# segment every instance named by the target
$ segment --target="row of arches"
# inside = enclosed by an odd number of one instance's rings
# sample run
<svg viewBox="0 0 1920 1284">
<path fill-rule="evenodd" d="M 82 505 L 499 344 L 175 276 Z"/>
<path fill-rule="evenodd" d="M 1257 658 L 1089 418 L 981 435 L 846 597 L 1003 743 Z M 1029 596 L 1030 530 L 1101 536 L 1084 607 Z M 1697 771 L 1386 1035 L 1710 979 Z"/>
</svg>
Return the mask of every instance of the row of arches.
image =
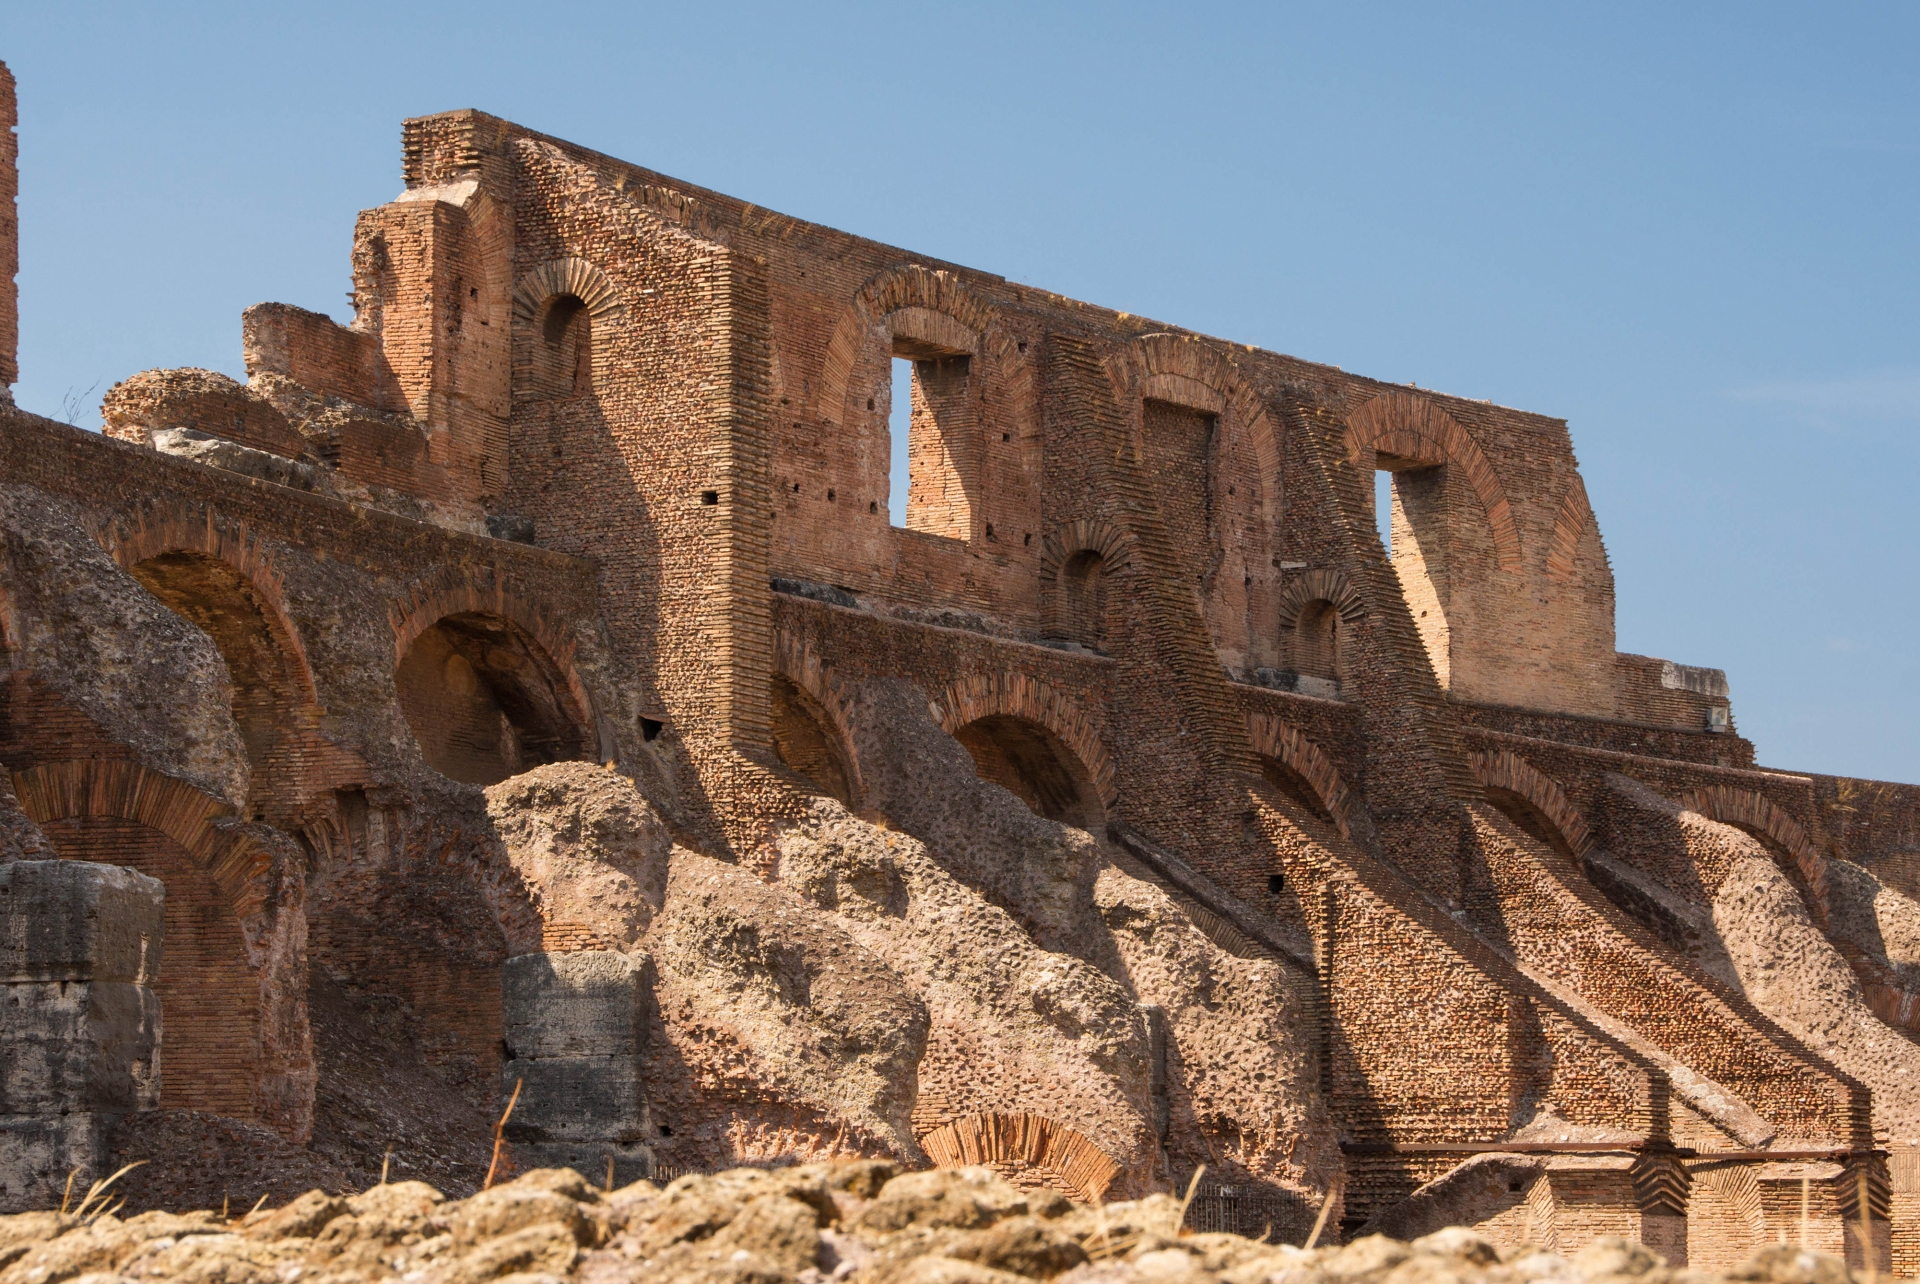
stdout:
<svg viewBox="0 0 1920 1284">
<path fill-rule="evenodd" d="M 905 503 L 895 523 L 922 534 L 968 542 L 995 540 L 993 506 L 1037 486 L 1038 362 L 993 306 L 951 272 L 910 264 L 880 272 L 855 292 L 831 333 L 818 380 L 804 381 L 805 396 L 828 434 L 801 452 L 825 482 L 809 489 L 885 523 L 891 450 L 871 442 L 889 437 L 887 404 L 911 402 Z M 1273 416 L 1221 346 L 1181 334 L 1139 335 L 1109 356 L 1106 371 L 1128 427 L 1134 466 L 1155 490 L 1182 574 L 1192 578 L 1222 664 L 1237 674 L 1295 674 L 1294 690 L 1337 696 L 1347 662 L 1341 636 L 1353 619 L 1320 603 L 1305 613 L 1284 613 L 1285 576 L 1278 559 L 1282 505 L 1280 439 Z M 1344 418 L 1346 454 L 1354 467 L 1393 475 L 1393 563 L 1438 680 L 1479 695 L 1500 694 L 1503 680 L 1486 670 L 1496 640 L 1456 635 L 1457 625 L 1487 616 L 1471 599 L 1483 571 L 1512 576 L 1524 566 L 1519 524 L 1500 477 L 1473 434 L 1439 404 L 1416 394 L 1388 389 L 1363 402 Z M 616 284 L 588 260 L 566 256 L 532 268 L 516 281 L 513 293 L 513 394 L 517 403 L 591 394 L 608 376 L 611 347 L 603 339 L 627 315 Z M 1099 653 L 1109 642 L 1107 578 L 1116 571 L 1104 551 L 1085 545 L 1042 574 L 1041 640 Z M 1577 474 L 1567 482 L 1544 558 L 1550 581 L 1574 580 L 1592 515 Z M 1459 540 L 1462 514 L 1449 512 L 1449 490 L 1467 496 L 1480 536 Z"/>
<path fill-rule="evenodd" d="M 1806 897 L 1810 911 L 1823 926 L 1829 918 L 1827 861 L 1803 827 L 1791 814 L 1761 793 L 1716 783 L 1686 790 L 1672 800 L 1680 808 L 1751 833 L 1780 861 Z M 1492 803 L 1531 836 L 1578 861 L 1595 851 L 1596 842 L 1583 814 L 1556 781 L 1519 756 L 1505 750 L 1484 750 L 1471 754 L 1471 769 Z"/>
<path fill-rule="evenodd" d="M 594 756 L 600 746 L 592 702 L 571 663 L 575 643 L 569 631 L 552 624 L 553 614 L 509 588 L 447 573 L 416 584 L 391 610 L 395 660 L 393 682 L 400 709 L 427 764 L 452 780 L 485 786 L 545 762 Z M 101 533 L 110 555 L 159 601 L 209 635 L 228 668 L 235 717 L 252 775 L 248 804 L 252 818 L 288 826 L 313 801 L 342 786 L 365 784 L 366 765 L 318 732 L 323 714 L 303 641 L 285 605 L 283 579 L 267 548 L 242 524 L 229 524 L 210 512 L 148 512 Z"/>
<path fill-rule="evenodd" d="M 977 408 L 987 365 L 1003 388 L 1004 418 L 1025 428 L 1035 410 L 1037 370 L 1000 324 L 996 310 L 949 272 L 908 264 L 882 272 L 857 291 L 829 340 L 815 401 L 820 418 L 839 428 L 879 409 L 868 385 L 892 382 L 889 361 L 897 358 L 913 365 L 912 389 L 891 388 L 890 396 L 911 395 L 915 435 L 906 526 L 968 541 L 982 534 L 977 512 L 985 486 Z M 1186 335 L 1158 333 L 1139 337 L 1108 364 L 1116 392 L 1138 412 L 1132 429 L 1135 463 L 1167 481 L 1162 501 L 1198 502 L 1205 512 L 1176 514 L 1169 526 L 1212 545 L 1187 551 L 1199 580 L 1229 598 L 1252 598 L 1271 590 L 1269 544 L 1278 537 L 1280 460 L 1278 435 L 1267 408 L 1215 346 Z M 619 290 L 603 270 L 585 259 L 565 257 L 537 265 L 517 279 L 512 295 L 514 399 L 522 401 L 589 395 L 607 378 L 610 345 L 604 335 L 626 318 Z M 1473 435 L 1435 402 L 1392 389 L 1372 397 L 1347 416 L 1345 442 L 1353 466 L 1407 475 L 1444 468 L 1457 468 L 1479 504 L 1501 572 L 1519 572 L 1524 562 L 1516 516 L 1498 475 Z M 1545 568 L 1555 581 L 1572 578 L 1577 546 L 1593 515 L 1577 472 L 1566 485 L 1545 556 Z"/>
<path fill-rule="evenodd" d="M 1091 718 L 1068 691 L 1027 675 L 1010 672 L 959 679 L 935 693 L 930 706 L 942 727 L 966 749 L 980 778 L 1006 788 L 1038 816 L 1091 831 L 1101 831 L 1120 800 L 1116 769 Z M 830 668 L 806 644 L 783 632 L 776 636 L 776 668 L 769 680 L 773 747 L 781 763 L 815 789 L 858 813 L 867 802 L 849 729 L 851 706 Z M 1297 728 L 1270 714 L 1249 714 L 1245 731 L 1268 781 L 1344 834 L 1348 833 L 1349 791 L 1330 759 Z"/>
<path fill-rule="evenodd" d="M 284 941 L 303 902 L 294 835 L 308 833 L 371 777 L 365 760 L 321 733 L 324 710 L 271 546 L 207 509 L 151 505 L 95 532 L 116 563 L 154 598 L 207 635 L 226 665 L 235 724 L 249 771 L 243 810 L 121 755 L 35 762 L 10 776 L 22 808 L 59 857 L 126 864 L 166 885 L 166 958 L 156 987 L 167 1014 L 162 1108 L 198 1110 L 266 1123 L 299 1141 L 311 1123 L 313 1071 L 304 1018 L 304 967 Z M 573 638 L 548 613 L 498 580 L 471 580 L 449 571 L 420 582 L 391 608 L 394 696 L 427 765 L 454 780 L 485 785 L 544 761 L 595 755 L 593 708 L 572 666 Z M 3 611 L 5 648 L 17 682 L 34 683 L 32 656 L 19 652 L 11 618 Z M 15 730 L 31 744 L 37 727 L 29 721 Z"/>
</svg>

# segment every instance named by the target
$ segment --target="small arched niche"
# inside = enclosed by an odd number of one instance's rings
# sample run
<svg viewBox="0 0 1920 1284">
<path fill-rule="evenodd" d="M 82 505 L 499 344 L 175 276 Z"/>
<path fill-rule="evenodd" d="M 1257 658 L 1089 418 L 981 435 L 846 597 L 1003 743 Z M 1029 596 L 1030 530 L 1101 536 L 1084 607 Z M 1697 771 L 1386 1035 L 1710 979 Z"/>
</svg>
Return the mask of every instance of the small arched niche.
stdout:
<svg viewBox="0 0 1920 1284">
<path fill-rule="evenodd" d="M 1104 823 L 1104 808 L 1087 769 L 1059 738 L 1040 724 L 1011 715 L 997 714 L 980 718 L 961 727 L 953 734 L 974 760 L 977 774 L 984 780 L 1002 786 L 1020 798 L 1038 816 L 1092 831 Z"/>
<path fill-rule="evenodd" d="M 832 720 L 815 699 L 784 675 L 775 673 L 771 679 L 770 704 L 771 728 L 776 754 L 787 767 L 820 791 L 852 810 L 856 804 L 853 768 Z"/>
<path fill-rule="evenodd" d="M 1339 609 L 1330 600 L 1318 599 L 1303 604 L 1293 626 L 1292 653 L 1293 667 L 1300 676 L 1329 684 L 1336 690 L 1342 674 L 1342 624 Z"/>
<path fill-rule="evenodd" d="M 1048 633 L 1050 637 L 1097 651 L 1103 649 L 1106 639 L 1107 592 L 1105 560 L 1097 550 L 1084 549 L 1069 557 L 1062 565 L 1055 582 Z"/>
<path fill-rule="evenodd" d="M 454 781 L 487 786 L 545 763 L 587 758 L 586 720 L 557 665 L 531 636 L 510 621 L 488 613 L 474 612 L 445 616 L 414 639 L 396 668 L 395 681 L 400 705 L 428 765 Z"/>
<path fill-rule="evenodd" d="M 526 396 L 537 399 L 554 399 L 590 394 L 593 390 L 593 319 L 588 305 L 575 293 L 561 293 L 544 301 L 537 316 L 538 342 L 534 344 L 526 375 Z"/>
</svg>

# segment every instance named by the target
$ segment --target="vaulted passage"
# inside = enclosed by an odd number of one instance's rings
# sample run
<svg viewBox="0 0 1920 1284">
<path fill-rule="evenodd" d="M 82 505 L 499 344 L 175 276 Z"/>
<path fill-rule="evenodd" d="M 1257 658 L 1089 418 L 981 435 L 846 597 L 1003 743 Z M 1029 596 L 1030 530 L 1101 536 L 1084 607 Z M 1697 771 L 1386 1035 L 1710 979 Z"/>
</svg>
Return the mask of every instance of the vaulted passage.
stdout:
<svg viewBox="0 0 1920 1284">
<path fill-rule="evenodd" d="M 1262 775 L 1274 788 L 1311 814 L 1323 820 L 1332 821 L 1326 805 L 1311 785 L 1295 770 L 1277 758 L 1261 755 L 1259 759 Z"/>
<path fill-rule="evenodd" d="M 228 563 L 203 553 L 179 550 L 149 558 L 131 567 L 131 573 L 155 598 L 209 635 L 227 664 L 232 690 L 232 712 L 246 750 L 251 777 L 250 800 L 254 813 L 270 821 L 287 815 L 297 807 L 291 746 L 286 743 L 292 713 L 306 701 L 291 655 L 292 640 L 282 636 L 282 626 L 264 609 L 253 586 Z"/>
<path fill-rule="evenodd" d="M 1006 788 L 1041 817 L 1092 830 L 1104 821 L 1104 810 L 1086 769 L 1060 740 L 1039 724 L 1009 715 L 992 715 L 965 725 L 954 736 L 968 750 L 982 779 Z"/>
<path fill-rule="evenodd" d="M 853 772 L 830 718 L 811 697 L 783 675 L 774 674 L 771 685 L 770 712 L 775 749 L 782 762 L 824 794 L 833 797 L 849 808 L 854 807 Z"/>
<path fill-rule="evenodd" d="M 501 617 L 476 612 L 445 617 L 419 635 L 400 662 L 394 675 L 400 704 L 427 763 L 446 777 L 465 783 L 489 785 L 544 763 L 585 758 L 588 748 L 583 711 L 577 708 L 553 659 L 525 632 Z"/>
</svg>

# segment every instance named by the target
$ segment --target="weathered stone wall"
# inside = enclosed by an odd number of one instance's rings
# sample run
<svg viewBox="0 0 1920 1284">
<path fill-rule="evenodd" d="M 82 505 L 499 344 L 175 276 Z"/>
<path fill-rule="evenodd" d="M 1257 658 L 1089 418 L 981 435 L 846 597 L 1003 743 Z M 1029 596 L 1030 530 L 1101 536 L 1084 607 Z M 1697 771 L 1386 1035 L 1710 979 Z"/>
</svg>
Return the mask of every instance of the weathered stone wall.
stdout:
<svg viewBox="0 0 1920 1284">
<path fill-rule="evenodd" d="M 29 860 L 0 864 L 0 1058 L 0 1208 L 12 1211 L 47 1205 L 76 1168 L 104 1175 L 109 1133 L 117 1118 L 153 1107 L 160 1085 L 161 1005 L 152 985 L 161 971 L 163 954 L 162 885 L 156 879 L 104 862 Z"/>
</svg>

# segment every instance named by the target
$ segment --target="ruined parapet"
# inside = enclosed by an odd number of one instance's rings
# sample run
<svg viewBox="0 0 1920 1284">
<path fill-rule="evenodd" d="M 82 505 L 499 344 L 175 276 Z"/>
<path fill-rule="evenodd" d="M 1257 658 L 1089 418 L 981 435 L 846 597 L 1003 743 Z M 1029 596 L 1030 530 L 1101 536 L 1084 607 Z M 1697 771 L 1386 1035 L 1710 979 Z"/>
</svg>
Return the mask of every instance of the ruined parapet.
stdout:
<svg viewBox="0 0 1920 1284">
<path fill-rule="evenodd" d="M 644 953 L 594 952 L 529 954 L 508 960 L 502 970 L 503 1005 L 509 1058 L 503 1068 L 503 1100 L 520 1091 L 505 1133 L 521 1167 L 566 1167 L 599 1176 L 612 1161 L 615 1186 L 653 1174 L 652 1150 L 644 1143 L 646 1104 L 639 1063 L 645 1048 L 644 1004 L 651 961 Z"/>
<path fill-rule="evenodd" d="M 161 960 L 164 890 L 161 882 L 126 868 L 83 861 L 39 860 L 0 865 L 0 1041 L 0 1213 L 43 1207 L 58 1200 L 67 1175 L 78 1169 L 80 1185 L 106 1176 L 108 1132 L 121 1115 L 157 1107 L 159 1092 L 160 1004 L 152 988 Z"/>
<path fill-rule="evenodd" d="M 18 379 L 18 300 L 16 278 L 18 267 L 17 168 L 17 109 L 14 79 L 4 63 L 0 63 L 0 403 L 12 404 L 11 387 Z"/>
</svg>

